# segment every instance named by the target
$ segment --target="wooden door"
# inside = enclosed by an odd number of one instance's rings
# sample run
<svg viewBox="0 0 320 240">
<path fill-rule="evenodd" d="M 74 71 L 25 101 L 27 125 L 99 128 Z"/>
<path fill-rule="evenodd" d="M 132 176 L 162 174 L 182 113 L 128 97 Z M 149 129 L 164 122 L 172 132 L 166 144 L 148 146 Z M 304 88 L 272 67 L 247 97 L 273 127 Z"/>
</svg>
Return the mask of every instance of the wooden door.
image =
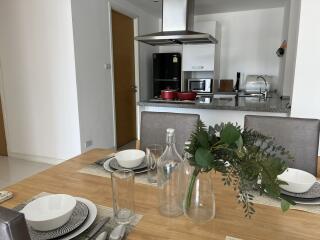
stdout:
<svg viewBox="0 0 320 240">
<path fill-rule="evenodd" d="M 1 99 L 0 100 L 0 156 L 5 156 L 9 155 L 7 153 L 7 147 L 5 133 L 4 124 L 2 108 Z"/>
<path fill-rule="evenodd" d="M 136 119 L 135 78 L 134 55 L 134 30 L 133 19 L 118 12 L 112 10 L 112 24 L 113 46 L 114 73 L 115 91 L 116 122 L 117 147 L 122 146 L 136 139 Z"/>
</svg>

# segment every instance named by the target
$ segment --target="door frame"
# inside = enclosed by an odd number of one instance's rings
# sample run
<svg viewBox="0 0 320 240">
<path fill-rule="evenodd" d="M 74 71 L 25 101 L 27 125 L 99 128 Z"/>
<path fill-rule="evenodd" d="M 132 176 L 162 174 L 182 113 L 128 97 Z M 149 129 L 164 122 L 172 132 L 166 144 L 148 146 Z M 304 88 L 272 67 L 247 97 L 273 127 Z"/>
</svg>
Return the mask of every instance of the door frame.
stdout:
<svg viewBox="0 0 320 240">
<path fill-rule="evenodd" d="M 10 149 L 10 144 L 8 140 L 8 134 L 9 130 L 7 118 L 6 111 L 6 104 L 4 90 L 4 77 L 2 68 L 1 55 L 0 58 L 0 93 L 1 103 L 2 111 L 4 127 L 4 131 L 6 142 L 7 151 L 7 155 L 9 156 L 11 152 Z"/>
<path fill-rule="evenodd" d="M 113 120 L 113 124 L 114 146 L 116 149 L 117 145 L 116 119 L 116 115 L 115 113 L 116 109 L 115 104 L 115 87 L 114 70 L 113 49 L 113 45 L 112 38 L 113 40 L 112 17 L 112 10 L 114 10 L 133 19 L 134 31 L 134 37 L 138 36 L 139 32 L 139 16 L 135 13 L 114 2 L 108 1 L 108 8 L 107 8 L 109 19 L 108 18 L 109 26 L 109 42 L 111 73 L 112 97 Z M 135 100 L 137 104 L 140 99 L 140 90 L 139 61 L 139 43 L 136 41 L 134 41 L 134 61 L 135 77 L 134 82 L 137 89 Z M 140 118 L 138 117 L 139 113 L 139 108 L 136 103 L 136 138 L 138 139 L 139 134 L 139 130 L 138 126 L 140 125 L 138 122 Z"/>
</svg>

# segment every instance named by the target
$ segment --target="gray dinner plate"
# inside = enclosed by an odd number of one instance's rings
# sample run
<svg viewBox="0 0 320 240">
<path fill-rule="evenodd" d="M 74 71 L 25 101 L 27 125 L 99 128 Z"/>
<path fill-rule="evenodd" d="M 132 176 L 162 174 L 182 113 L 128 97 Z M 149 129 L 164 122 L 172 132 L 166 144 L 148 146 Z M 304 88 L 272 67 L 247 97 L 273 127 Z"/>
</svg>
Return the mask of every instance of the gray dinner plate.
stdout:
<svg viewBox="0 0 320 240">
<path fill-rule="evenodd" d="M 38 231 L 34 230 L 31 226 L 28 226 L 30 236 L 32 240 L 47 240 L 52 239 L 59 238 L 75 230 L 83 224 L 87 218 L 89 214 L 89 210 L 87 205 L 83 202 L 77 201 L 77 202 L 76 206 L 68 222 L 62 226 L 56 229 L 49 231 Z"/>
<path fill-rule="evenodd" d="M 281 192 L 283 194 L 292 197 L 300 199 L 315 199 L 320 198 L 320 183 L 318 182 L 316 182 L 307 192 L 303 193 L 294 193 L 286 191 L 282 189 Z"/>
<path fill-rule="evenodd" d="M 115 170 L 111 168 L 109 164 L 112 159 L 109 159 L 105 161 L 103 165 L 103 167 L 107 172 L 112 173 L 115 171 Z M 135 173 L 136 174 L 143 174 L 147 172 L 148 170 L 149 169 L 145 168 L 140 170 L 136 170 L 134 171 Z"/>
<path fill-rule="evenodd" d="M 110 161 L 109 166 L 114 170 L 118 170 L 125 169 L 121 166 L 120 166 L 115 158 L 114 158 Z M 139 171 L 143 170 L 147 168 L 147 165 L 145 161 L 143 161 L 139 166 L 132 168 L 130 169 L 134 171 Z"/>
</svg>

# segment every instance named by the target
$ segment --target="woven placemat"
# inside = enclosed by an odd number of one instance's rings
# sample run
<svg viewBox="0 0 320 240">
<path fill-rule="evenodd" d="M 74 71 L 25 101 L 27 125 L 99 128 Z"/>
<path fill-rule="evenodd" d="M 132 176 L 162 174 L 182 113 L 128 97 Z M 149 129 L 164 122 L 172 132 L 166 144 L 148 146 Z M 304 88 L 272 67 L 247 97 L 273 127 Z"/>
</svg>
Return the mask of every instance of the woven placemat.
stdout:
<svg viewBox="0 0 320 240">
<path fill-rule="evenodd" d="M 105 170 L 103 166 L 104 162 L 109 159 L 113 157 L 113 155 L 109 155 L 104 158 L 99 160 L 92 164 L 86 166 L 78 171 L 79 172 L 85 174 L 87 174 L 97 176 L 108 178 L 111 178 L 111 173 Z M 157 185 L 148 181 L 147 173 L 143 173 L 141 174 L 136 174 L 135 177 L 135 182 L 138 183 L 156 187 Z"/>
<path fill-rule="evenodd" d="M 113 210 L 112 208 L 100 205 L 96 205 L 97 209 L 97 216 L 93 224 L 86 230 L 78 236 L 72 239 L 80 240 L 85 239 L 87 234 L 93 229 L 100 220 L 106 217 L 110 217 L 111 219 L 105 226 L 100 229 L 100 231 L 94 236 L 98 236 L 100 233 L 105 231 L 110 233 L 112 229 L 114 229 L 117 225 L 113 218 Z M 126 238 L 128 235 L 141 220 L 144 216 L 140 214 L 135 214 L 135 215 L 130 224 L 127 225 L 126 230 Z M 33 200 L 44 196 L 50 195 L 52 193 L 42 192 L 23 203 L 16 206 L 17 207 L 12 208 L 17 211 L 21 210 L 27 204 Z M 35 240 L 37 239 L 33 239 L 31 240 Z"/>
<path fill-rule="evenodd" d="M 265 205 L 279 208 L 281 207 L 281 203 L 280 200 L 263 195 L 260 195 L 260 194 L 256 192 L 252 192 L 253 197 L 254 195 L 253 203 Z M 297 204 L 295 205 L 290 207 L 291 210 L 295 210 L 307 212 L 316 214 L 320 214 L 320 205 L 309 205 Z"/>
</svg>

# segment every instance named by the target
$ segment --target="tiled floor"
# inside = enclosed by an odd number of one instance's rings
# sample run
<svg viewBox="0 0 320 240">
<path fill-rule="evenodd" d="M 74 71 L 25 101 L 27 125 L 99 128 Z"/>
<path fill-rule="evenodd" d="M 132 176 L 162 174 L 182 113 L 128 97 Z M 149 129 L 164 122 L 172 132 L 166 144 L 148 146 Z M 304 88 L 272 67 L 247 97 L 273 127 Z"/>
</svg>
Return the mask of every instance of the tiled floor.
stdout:
<svg viewBox="0 0 320 240">
<path fill-rule="evenodd" d="M 0 189 L 13 184 L 23 179 L 33 175 L 44 170 L 48 169 L 51 165 L 45 163 L 41 163 L 24 160 L 14 158 L 10 157 L 6 157 L 0 156 Z M 123 146 L 118 149 L 119 151 L 128 149 L 132 149 L 136 148 L 136 141 L 133 141 Z"/>
<path fill-rule="evenodd" d="M 132 141 L 125 145 L 118 148 L 117 150 L 120 151 L 130 149 L 135 149 L 136 147 L 136 140 Z"/>
<path fill-rule="evenodd" d="M 45 163 L 41 163 L 29 161 L 7 157 L 0 156 L 0 189 L 7 186 L 11 185 L 23 179 L 33 175 L 44 170 L 48 169 L 51 165 Z"/>
</svg>

